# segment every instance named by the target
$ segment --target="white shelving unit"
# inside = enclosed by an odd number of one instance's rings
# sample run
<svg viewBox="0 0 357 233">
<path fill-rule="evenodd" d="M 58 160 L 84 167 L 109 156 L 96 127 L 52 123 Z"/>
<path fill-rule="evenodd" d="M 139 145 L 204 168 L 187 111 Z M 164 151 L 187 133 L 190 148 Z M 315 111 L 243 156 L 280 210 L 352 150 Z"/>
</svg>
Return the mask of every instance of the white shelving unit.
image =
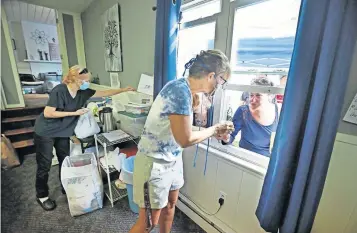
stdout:
<svg viewBox="0 0 357 233">
<path fill-rule="evenodd" d="M 54 60 L 50 61 L 46 60 L 33 60 L 25 59 L 24 62 L 35 63 L 52 63 L 61 64 L 61 60 Z"/>
<path fill-rule="evenodd" d="M 111 181 L 110 174 L 116 171 L 117 171 L 114 167 L 109 165 L 108 160 L 108 155 L 107 148 L 121 143 L 126 142 L 137 139 L 129 135 L 125 138 L 111 142 L 106 139 L 103 135 L 104 134 L 98 134 L 94 135 L 97 154 L 99 155 L 99 151 L 98 144 L 102 145 L 104 149 L 104 153 L 105 163 L 107 164 L 103 165 L 99 160 L 100 167 L 101 166 L 106 173 L 108 181 L 108 182 L 104 187 L 104 191 L 106 196 L 107 196 L 111 203 L 112 207 L 113 207 L 115 202 L 127 196 L 127 190 L 125 189 L 118 189 L 115 184 L 114 181 Z M 101 173 L 101 168 L 100 171 Z"/>
</svg>

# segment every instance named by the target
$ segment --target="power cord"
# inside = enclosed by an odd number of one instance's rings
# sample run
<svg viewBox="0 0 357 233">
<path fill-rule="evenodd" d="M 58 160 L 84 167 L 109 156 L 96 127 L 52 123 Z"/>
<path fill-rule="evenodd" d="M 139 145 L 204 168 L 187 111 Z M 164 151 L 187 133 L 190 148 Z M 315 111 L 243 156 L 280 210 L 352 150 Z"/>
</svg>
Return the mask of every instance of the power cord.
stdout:
<svg viewBox="0 0 357 233">
<path fill-rule="evenodd" d="M 220 206 L 219 207 L 217 211 L 213 213 L 210 213 L 201 208 L 200 206 L 195 203 L 192 199 L 185 195 L 181 193 L 184 197 L 191 201 L 196 207 L 204 213 L 209 216 L 213 216 L 217 214 L 221 209 L 224 204 L 225 199 L 221 197 L 222 198 L 219 198 L 218 202 Z"/>
</svg>

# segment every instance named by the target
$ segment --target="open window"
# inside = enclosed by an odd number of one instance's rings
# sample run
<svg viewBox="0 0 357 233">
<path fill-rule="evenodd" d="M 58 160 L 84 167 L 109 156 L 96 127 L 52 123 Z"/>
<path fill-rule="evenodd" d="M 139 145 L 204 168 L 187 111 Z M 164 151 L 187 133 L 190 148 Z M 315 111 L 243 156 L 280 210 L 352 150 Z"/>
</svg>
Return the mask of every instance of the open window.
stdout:
<svg viewBox="0 0 357 233">
<path fill-rule="evenodd" d="M 228 144 L 223 146 L 218 143 L 214 143 L 217 147 L 235 155 L 240 155 L 261 165 L 261 161 L 269 161 L 281 110 L 294 44 L 299 11 L 300 1 L 294 0 L 283 1 L 279 0 L 270 0 L 251 5 L 235 8 L 232 29 L 231 59 L 232 75 L 227 85 L 217 97 L 215 109 L 215 115 L 219 116 L 219 120 L 233 120 L 236 130 Z M 232 7 L 238 5 L 232 3 Z M 267 158 L 258 158 L 263 156 Z"/>
<path fill-rule="evenodd" d="M 178 48 L 177 71 L 177 78 L 181 78 L 184 71 L 184 66 L 190 59 L 194 57 L 202 50 L 206 50 L 215 48 L 214 42 L 215 40 L 216 27 L 217 15 L 221 10 L 221 0 L 214 0 L 212 1 L 193 1 L 187 4 L 184 4 L 181 10 L 182 14 L 182 18 L 180 24 L 180 30 L 178 36 Z"/>
<path fill-rule="evenodd" d="M 202 50 L 215 48 L 225 52 L 231 61 L 232 75 L 226 86 L 215 95 L 212 108 L 207 108 L 204 94 L 199 96 L 202 104 L 197 108 L 197 112 L 194 116 L 194 126 L 204 127 L 208 125 L 211 117 L 213 123 L 226 120 L 235 120 L 237 125 L 238 112 L 244 112 L 244 119 L 250 118 L 250 126 L 245 128 L 241 125 L 232 142 L 225 145 L 214 139 L 210 145 L 229 154 L 248 160 L 253 163 L 266 166 L 269 161 L 269 157 L 281 111 L 291 58 L 293 50 L 301 0 L 269 0 L 265 1 L 257 0 L 234 1 L 230 0 L 213 0 L 209 1 L 191 1 L 182 7 L 182 18 L 179 39 L 177 72 L 179 78 L 184 70 L 184 64 Z M 251 108 L 255 105 L 264 104 L 264 117 L 259 117 L 260 113 Z"/>
</svg>

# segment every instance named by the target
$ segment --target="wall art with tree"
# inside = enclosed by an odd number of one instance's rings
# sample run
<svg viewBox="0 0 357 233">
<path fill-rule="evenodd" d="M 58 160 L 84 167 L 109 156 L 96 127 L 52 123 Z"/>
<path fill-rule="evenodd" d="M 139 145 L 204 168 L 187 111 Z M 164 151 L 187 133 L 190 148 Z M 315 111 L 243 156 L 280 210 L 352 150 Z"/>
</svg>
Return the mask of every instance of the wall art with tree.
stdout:
<svg viewBox="0 0 357 233">
<path fill-rule="evenodd" d="M 102 16 L 103 26 L 104 24 L 103 32 L 103 36 L 105 52 L 104 53 L 105 65 L 106 71 L 111 72 L 119 72 L 123 71 L 122 56 L 121 40 L 120 15 L 120 7 L 118 3 L 105 12 Z"/>
</svg>

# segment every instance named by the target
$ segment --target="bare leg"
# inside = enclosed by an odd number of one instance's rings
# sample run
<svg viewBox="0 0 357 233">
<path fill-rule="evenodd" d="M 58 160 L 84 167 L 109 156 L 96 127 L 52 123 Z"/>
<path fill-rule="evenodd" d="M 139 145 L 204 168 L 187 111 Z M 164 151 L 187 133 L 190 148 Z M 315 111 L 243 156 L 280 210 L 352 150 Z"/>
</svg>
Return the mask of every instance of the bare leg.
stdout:
<svg viewBox="0 0 357 233">
<path fill-rule="evenodd" d="M 179 193 L 179 190 L 169 191 L 168 205 L 163 209 L 162 209 L 159 221 L 160 229 L 160 233 L 170 233 L 174 217 L 175 211 L 175 206 L 177 202 Z"/>
<path fill-rule="evenodd" d="M 134 225 L 129 232 L 130 233 L 144 233 L 148 232 L 146 230 L 147 225 L 146 222 L 146 212 L 144 208 L 141 208 L 139 212 L 139 217 L 137 221 Z M 160 209 L 158 210 L 152 210 L 152 225 L 155 226 L 158 224 L 159 219 L 161 211 Z"/>
</svg>

